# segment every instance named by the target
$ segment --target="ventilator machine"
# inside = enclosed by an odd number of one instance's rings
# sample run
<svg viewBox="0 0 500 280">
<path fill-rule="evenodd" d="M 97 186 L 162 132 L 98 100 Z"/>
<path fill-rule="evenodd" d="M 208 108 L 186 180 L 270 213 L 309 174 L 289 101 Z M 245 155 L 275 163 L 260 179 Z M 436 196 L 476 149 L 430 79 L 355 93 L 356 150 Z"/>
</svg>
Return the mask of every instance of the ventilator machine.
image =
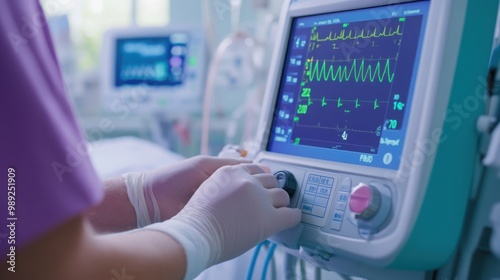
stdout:
<svg viewBox="0 0 500 280">
<path fill-rule="evenodd" d="M 275 235 L 270 239 L 287 252 L 324 269 L 371 279 L 429 279 L 429 271 L 442 271 L 434 279 L 446 279 L 450 274 L 465 280 L 474 269 L 473 260 L 465 261 L 464 256 L 477 257 L 481 239 L 489 240 L 491 232 L 488 222 L 481 224 L 475 213 L 489 211 L 495 200 L 499 200 L 500 186 L 486 183 L 499 181 L 492 169 L 484 166 L 481 161 L 495 143 L 491 136 L 498 119 L 495 109 L 499 99 L 488 97 L 486 77 L 498 7 L 498 1 L 436 0 L 427 1 L 345 0 L 289 0 L 283 5 L 258 133 L 258 151 L 254 161 L 272 168 L 281 187 L 285 188 L 291 197 L 290 206 L 302 210 L 302 222 L 298 226 Z M 490 202 L 483 202 L 486 192 L 490 192 Z"/>
</svg>

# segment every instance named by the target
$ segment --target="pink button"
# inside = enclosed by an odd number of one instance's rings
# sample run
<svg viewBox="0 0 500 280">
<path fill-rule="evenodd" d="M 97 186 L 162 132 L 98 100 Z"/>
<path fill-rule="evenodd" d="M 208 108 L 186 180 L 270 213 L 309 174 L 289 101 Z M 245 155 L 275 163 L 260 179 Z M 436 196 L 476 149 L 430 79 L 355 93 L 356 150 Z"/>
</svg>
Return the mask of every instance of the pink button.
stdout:
<svg viewBox="0 0 500 280">
<path fill-rule="evenodd" d="M 362 185 L 354 190 L 354 191 L 351 195 L 349 202 L 349 207 L 351 211 L 357 214 L 359 214 L 367 210 L 370 205 L 370 204 L 372 197 L 372 193 L 370 187 L 366 186 L 367 185 Z"/>
</svg>

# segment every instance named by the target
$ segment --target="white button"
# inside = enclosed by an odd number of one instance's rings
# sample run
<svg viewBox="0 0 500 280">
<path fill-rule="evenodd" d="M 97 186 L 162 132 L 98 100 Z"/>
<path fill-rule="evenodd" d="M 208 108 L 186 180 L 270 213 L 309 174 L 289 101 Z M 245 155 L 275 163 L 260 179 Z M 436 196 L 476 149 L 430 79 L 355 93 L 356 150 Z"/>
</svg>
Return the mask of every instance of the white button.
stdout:
<svg viewBox="0 0 500 280">
<path fill-rule="evenodd" d="M 308 184 L 307 184 L 306 188 L 306 192 L 309 193 L 315 194 L 317 191 L 318 187 L 316 185 Z"/>
<path fill-rule="evenodd" d="M 392 162 L 393 158 L 392 154 L 390 153 L 386 153 L 383 158 L 383 162 L 385 165 L 389 165 Z"/>
<path fill-rule="evenodd" d="M 347 202 L 349 198 L 349 193 L 347 192 L 339 192 L 338 201 L 343 202 Z"/>
<path fill-rule="evenodd" d="M 307 203 L 312 204 L 314 203 L 315 197 L 314 195 L 306 194 L 305 194 L 303 199 L 303 203 Z"/>
<path fill-rule="evenodd" d="M 326 207 L 328 203 L 328 199 L 323 197 L 318 197 L 320 196 L 316 197 L 315 201 L 315 205 Z"/>
<path fill-rule="evenodd" d="M 318 184 L 320 180 L 320 176 L 316 175 L 311 175 L 313 174 L 309 175 L 308 179 L 308 183 L 311 183 Z"/>
<path fill-rule="evenodd" d="M 341 227 L 341 225 L 342 223 L 338 221 L 332 221 L 330 225 L 330 229 L 339 231 Z"/>
<path fill-rule="evenodd" d="M 326 208 L 324 207 L 317 206 L 313 206 L 313 208 L 311 214 L 312 215 L 320 217 L 324 217 L 326 210 Z"/>
<path fill-rule="evenodd" d="M 310 204 L 303 203 L 301 209 L 302 212 L 308 214 L 310 214 L 312 210 L 312 205 Z"/>
<path fill-rule="evenodd" d="M 320 180 L 320 184 L 324 185 L 333 186 L 334 179 L 329 177 L 321 177 Z"/>
<path fill-rule="evenodd" d="M 341 190 L 346 192 L 350 192 L 352 184 L 352 182 L 351 178 L 347 177 L 343 180 L 343 181 L 340 187 Z"/>
<path fill-rule="evenodd" d="M 318 192 L 317 194 L 320 195 L 327 196 L 329 197 L 331 192 L 331 188 L 325 187 L 319 187 Z"/>
<path fill-rule="evenodd" d="M 343 202 L 337 202 L 336 205 L 335 209 L 338 210 L 344 211 L 346 208 L 346 206 L 347 204 Z"/>
<path fill-rule="evenodd" d="M 345 214 L 341 211 L 334 211 L 333 218 L 334 221 L 340 221 L 340 223 L 343 219 L 343 215 Z"/>
</svg>

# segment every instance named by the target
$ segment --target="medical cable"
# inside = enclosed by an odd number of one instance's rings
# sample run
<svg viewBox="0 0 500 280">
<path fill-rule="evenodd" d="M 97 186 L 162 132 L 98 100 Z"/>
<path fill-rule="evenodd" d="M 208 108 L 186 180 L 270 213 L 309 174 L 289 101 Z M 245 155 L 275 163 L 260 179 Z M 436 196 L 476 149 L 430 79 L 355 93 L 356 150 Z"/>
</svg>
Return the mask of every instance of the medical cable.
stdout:
<svg viewBox="0 0 500 280">
<path fill-rule="evenodd" d="M 285 271 L 285 279 L 297 279 L 296 270 L 297 261 L 297 257 L 294 256 L 290 254 L 285 253 L 285 267 L 284 265 Z"/>
<path fill-rule="evenodd" d="M 488 84 L 487 88 L 488 98 L 487 103 L 488 105 L 487 112 L 490 116 L 495 118 L 495 122 L 498 123 L 500 120 L 500 99 L 499 101 L 500 95 L 500 79 L 498 69 L 500 62 L 500 45 L 494 48 L 491 58 L 489 68 L 487 80 Z M 493 128 L 490 129 L 493 130 Z"/>
<path fill-rule="evenodd" d="M 482 148 L 481 152 L 484 156 L 482 162 L 484 166 L 495 168 L 500 176 L 500 144 L 500 128 L 499 124 L 500 118 L 500 73 L 498 70 L 500 63 L 500 46 L 496 46 L 493 51 L 490 61 L 487 80 L 486 113 L 478 118 L 477 123 L 477 129 L 482 135 Z"/>
<path fill-rule="evenodd" d="M 277 246 L 276 244 L 272 243 L 269 247 L 264 264 L 262 271 L 261 278 L 261 280 L 265 280 L 266 278 L 268 267 L 271 261 L 275 250 Z"/>
<path fill-rule="evenodd" d="M 302 279 L 307 279 L 305 264 L 305 261 L 301 259 L 300 262 L 301 280 Z"/>
<path fill-rule="evenodd" d="M 255 266 L 259 253 L 260 250 L 262 246 L 269 243 L 270 242 L 266 240 L 256 245 L 256 246 L 253 254 L 247 274 L 246 280 L 251 280 Z"/>
<path fill-rule="evenodd" d="M 314 278 L 316 280 L 321 280 L 321 268 L 319 267 L 315 267 Z"/>
<path fill-rule="evenodd" d="M 276 280 L 277 278 L 277 274 L 276 263 L 275 258 L 272 258 L 271 263 L 271 278 L 272 280 Z"/>
</svg>

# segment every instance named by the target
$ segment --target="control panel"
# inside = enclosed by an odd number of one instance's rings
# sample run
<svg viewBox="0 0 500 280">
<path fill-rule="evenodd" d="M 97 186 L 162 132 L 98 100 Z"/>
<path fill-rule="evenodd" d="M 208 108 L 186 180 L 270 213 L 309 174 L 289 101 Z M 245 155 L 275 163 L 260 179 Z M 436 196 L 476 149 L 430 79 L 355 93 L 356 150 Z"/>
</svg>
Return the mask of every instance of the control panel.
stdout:
<svg viewBox="0 0 500 280">
<path fill-rule="evenodd" d="M 328 172 L 280 163 L 266 160 L 259 162 L 272 167 L 281 188 L 287 189 L 286 185 L 292 185 L 297 191 L 292 192 L 290 207 L 299 208 L 302 213 L 302 223 L 308 225 L 320 228 L 323 232 L 352 238 L 369 239 L 372 234 L 379 232 L 389 223 L 393 198 L 391 189 L 381 178 L 370 178 L 337 172 Z M 284 183 L 285 173 L 289 181 L 293 179 L 293 183 Z M 281 168 L 284 170 L 274 171 Z"/>
</svg>

